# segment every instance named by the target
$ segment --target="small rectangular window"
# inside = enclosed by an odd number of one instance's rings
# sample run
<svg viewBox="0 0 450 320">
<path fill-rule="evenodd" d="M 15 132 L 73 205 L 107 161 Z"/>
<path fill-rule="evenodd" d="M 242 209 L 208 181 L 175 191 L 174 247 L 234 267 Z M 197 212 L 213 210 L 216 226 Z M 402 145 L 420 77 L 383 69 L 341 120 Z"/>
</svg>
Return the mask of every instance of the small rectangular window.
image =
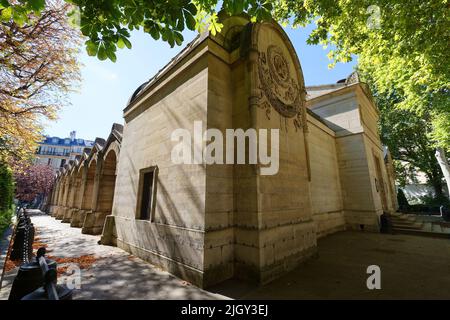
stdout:
<svg viewBox="0 0 450 320">
<path fill-rule="evenodd" d="M 140 170 L 139 188 L 139 192 L 137 212 L 137 218 L 141 220 L 148 220 L 153 221 L 153 214 L 155 205 L 156 191 L 157 171 L 158 173 L 157 166 L 144 169 Z"/>
</svg>

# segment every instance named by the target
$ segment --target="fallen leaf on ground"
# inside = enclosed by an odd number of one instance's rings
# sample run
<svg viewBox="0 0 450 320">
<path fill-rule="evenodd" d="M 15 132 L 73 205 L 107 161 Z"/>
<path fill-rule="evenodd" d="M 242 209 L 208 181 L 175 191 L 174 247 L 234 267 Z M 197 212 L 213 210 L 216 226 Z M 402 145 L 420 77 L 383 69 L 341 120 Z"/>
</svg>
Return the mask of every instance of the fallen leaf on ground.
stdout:
<svg viewBox="0 0 450 320">
<path fill-rule="evenodd" d="M 35 248 L 36 250 L 42 247 L 47 248 L 48 245 L 45 243 L 41 242 L 37 242 L 35 241 L 32 246 L 34 250 Z"/>
<path fill-rule="evenodd" d="M 66 273 L 68 268 L 68 266 L 60 266 L 58 267 L 57 268 L 57 275 L 60 276 Z"/>
<path fill-rule="evenodd" d="M 15 269 L 16 267 L 20 267 L 21 263 L 21 261 L 20 260 L 14 261 L 7 259 L 5 263 L 5 272 L 9 272 Z"/>
<path fill-rule="evenodd" d="M 70 263 L 77 264 L 80 269 L 87 269 L 91 267 L 98 259 L 96 258 L 92 255 L 86 255 L 78 257 L 57 257 L 49 255 L 48 254 L 47 258 L 55 261 L 59 264 L 63 264 Z"/>
</svg>

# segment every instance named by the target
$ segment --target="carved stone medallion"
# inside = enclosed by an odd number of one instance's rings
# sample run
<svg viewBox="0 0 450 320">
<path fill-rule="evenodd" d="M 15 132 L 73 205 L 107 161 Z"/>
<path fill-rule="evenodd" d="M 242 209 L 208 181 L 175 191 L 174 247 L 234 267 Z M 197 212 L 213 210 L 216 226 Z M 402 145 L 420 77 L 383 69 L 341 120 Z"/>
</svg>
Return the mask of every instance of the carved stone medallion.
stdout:
<svg viewBox="0 0 450 320">
<path fill-rule="evenodd" d="M 270 104 L 273 107 L 283 116 L 287 118 L 292 118 L 297 116 L 301 111 L 302 103 L 299 84 L 297 79 L 293 78 L 290 73 L 290 66 L 288 61 L 279 47 L 272 45 L 270 45 L 265 52 L 259 52 L 258 70 L 260 83 L 260 88 Z"/>
</svg>

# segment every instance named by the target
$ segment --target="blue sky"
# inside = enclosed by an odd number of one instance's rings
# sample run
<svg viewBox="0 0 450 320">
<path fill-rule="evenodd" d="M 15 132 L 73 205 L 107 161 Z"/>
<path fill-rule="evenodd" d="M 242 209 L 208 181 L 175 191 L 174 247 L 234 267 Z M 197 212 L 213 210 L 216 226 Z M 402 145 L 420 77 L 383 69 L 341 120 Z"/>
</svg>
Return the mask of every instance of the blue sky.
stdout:
<svg viewBox="0 0 450 320">
<path fill-rule="evenodd" d="M 196 36 L 194 32 L 184 32 L 185 41 L 181 47 L 170 48 L 167 43 L 160 41 L 155 41 L 148 35 L 136 30 L 132 35 L 131 39 L 133 46 L 132 50 L 124 49 L 118 51 L 116 64 L 109 61 L 100 61 L 96 58 L 87 56 L 83 48 L 80 59 L 83 64 L 81 85 L 77 92 L 70 95 L 71 105 L 63 107 L 59 114 L 59 120 L 45 124 L 45 134 L 52 136 L 67 137 L 72 130 L 77 131 L 77 137 L 92 140 L 96 137 L 106 138 L 109 133 L 113 123 L 123 123 L 122 112 L 130 96 L 138 86 L 150 78 L 159 70 L 191 40 Z M 306 85 L 313 85 L 333 83 L 345 77 L 352 72 L 356 61 L 344 64 L 338 64 L 334 69 L 328 69 L 329 60 L 326 55 L 328 51 L 321 46 L 311 46 L 306 44 L 306 39 L 313 27 L 293 29 L 287 26 L 286 30 L 297 52 L 303 71 Z"/>
</svg>

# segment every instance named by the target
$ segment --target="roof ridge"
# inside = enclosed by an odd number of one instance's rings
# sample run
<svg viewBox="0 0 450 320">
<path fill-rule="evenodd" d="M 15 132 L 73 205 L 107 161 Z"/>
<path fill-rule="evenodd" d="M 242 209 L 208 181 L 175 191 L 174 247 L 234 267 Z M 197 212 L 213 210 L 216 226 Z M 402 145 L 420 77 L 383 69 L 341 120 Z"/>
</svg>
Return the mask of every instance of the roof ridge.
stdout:
<svg viewBox="0 0 450 320">
<path fill-rule="evenodd" d="M 163 75 L 171 69 L 177 62 L 183 58 L 190 52 L 199 44 L 209 36 L 209 31 L 205 31 L 197 34 L 192 41 L 191 41 L 178 53 L 170 59 L 171 60 L 162 67 L 162 68 L 157 71 L 155 75 L 148 80 L 141 84 L 134 92 L 128 101 L 127 106 L 129 106 L 132 102 L 136 100 L 136 98 L 157 80 Z"/>
</svg>

